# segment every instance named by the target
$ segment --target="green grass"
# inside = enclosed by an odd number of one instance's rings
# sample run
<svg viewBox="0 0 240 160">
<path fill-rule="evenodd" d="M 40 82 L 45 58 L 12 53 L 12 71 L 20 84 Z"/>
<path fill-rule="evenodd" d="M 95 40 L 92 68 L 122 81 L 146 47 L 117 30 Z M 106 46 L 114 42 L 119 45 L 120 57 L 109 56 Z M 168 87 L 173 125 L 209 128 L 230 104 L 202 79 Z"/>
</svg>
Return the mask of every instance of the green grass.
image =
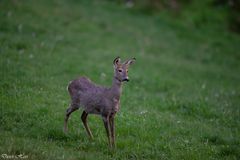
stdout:
<svg viewBox="0 0 240 160">
<path fill-rule="evenodd" d="M 14 1 L 2 0 L 0 4 L 0 61 L 1 67 L 0 78 L 0 154 L 16 155 L 21 154 L 28 155 L 28 159 L 109 159 L 225 159 L 240 159 L 240 52 L 240 36 L 229 32 L 224 24 L 224 10 L 209 9 L 194 12 L 195 8 L 188 9 L 180 16 L 174 17 L 165 11 L 151 15 L 146 14 L 136 9 L 128 9 L 123 5 L 109 1 L 88 0 L 76 1 L 55 0 L 51 1 Z M 89 124 L 95 138 L 93 142 L 89 140 L 80 119 L 80 112 L 74 112 L 69 121 L 69 135 L 62 133 L 64 115 L 70 101 L 66 88 L 69 81 L 81 75 L 86 75 L 96 83 L 109 86 L 112 80 L 112 61 L 116 56 L 120 56 L 124 59 L 136 56 L 137 61 L 129 70 L 130 82 L 124 85 L 121 101 L 121 110 L 116 117 L 116 133 L 117 149 L 113 151 L 107 147 L 107 139 L 101 118 L 96 116 L 89 116 Z"/>
</svg>

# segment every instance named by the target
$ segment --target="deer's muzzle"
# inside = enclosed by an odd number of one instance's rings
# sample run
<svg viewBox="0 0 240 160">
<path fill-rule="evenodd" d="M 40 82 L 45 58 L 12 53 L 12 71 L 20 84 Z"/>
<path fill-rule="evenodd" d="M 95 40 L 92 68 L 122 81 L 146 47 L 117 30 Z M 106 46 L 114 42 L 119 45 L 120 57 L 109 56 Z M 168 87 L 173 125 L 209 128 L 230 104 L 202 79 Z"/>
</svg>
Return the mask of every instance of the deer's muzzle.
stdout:
<svg viewBox="0 0 240 160">
<path fill-rule="evenodd" d="M 124 81 L 128 82 L 130 80 L 127 78 L 126 78 L 121 81 Z"/>
</svg>

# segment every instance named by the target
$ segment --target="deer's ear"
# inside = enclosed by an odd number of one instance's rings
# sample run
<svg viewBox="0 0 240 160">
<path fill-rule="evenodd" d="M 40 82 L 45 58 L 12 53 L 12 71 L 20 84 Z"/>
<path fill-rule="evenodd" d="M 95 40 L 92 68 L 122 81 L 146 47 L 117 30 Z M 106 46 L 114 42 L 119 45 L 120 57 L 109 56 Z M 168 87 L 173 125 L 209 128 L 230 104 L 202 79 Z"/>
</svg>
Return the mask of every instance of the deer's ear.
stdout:
<svg viewBox="0 0 240 160">
<path fill-rule="evenodd" d="M 136 61 L 136 58 L 131 58 L 133 59 L 130 59 L 125 62 L 123 63 L 128 66 L 132 64 Z"/>
<path fill-rule="evenodd" d="M 113 62 L 114 65 L 119 65 L 121 60 L 120 57 L 116 57 Z"/>
</svg>

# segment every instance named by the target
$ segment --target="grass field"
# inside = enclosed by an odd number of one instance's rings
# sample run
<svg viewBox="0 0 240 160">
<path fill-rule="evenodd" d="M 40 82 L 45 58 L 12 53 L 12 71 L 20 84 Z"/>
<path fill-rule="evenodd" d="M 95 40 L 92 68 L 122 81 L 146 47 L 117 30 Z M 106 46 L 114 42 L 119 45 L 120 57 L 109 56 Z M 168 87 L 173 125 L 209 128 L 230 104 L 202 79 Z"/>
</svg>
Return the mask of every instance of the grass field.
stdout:
<svg viewBox="0 0 240 160">
<path fill-rule="evenodd" d="M 142 10 L 126 8 L 123 4 L 105 0 L 100 1 L 96 0 L 71 0 L 35 1 L 1 0 L 0 5 L 0 89 L 0 159 L 4 159 L 3 154 L 12 155 L 25 154 L 25 158 L 37 160 L 70 159 L 181 159 L 195 160 L 216 159 L 240 159 L 240 41 L 240 36 L 228 31 L 224 19 L 224 7 L 218 10 L 206 9 L 202 13 L 194 6 L 186 10 L 179 16 L 172 15 L 167 11 L 151 14 L 145 14 Z M 116 117 L 116 134 L 117 149 L 111 151 L 107 146 L 107 140 L 103 123 L 99 116 L 89 116 L 89 124 L 94 136 L 94 140 L 89 140 L 80 119 L 80 112 L 74 112 L 69 121 L 69 132 L 66 136 L 63 132 L 63 125 L 64 115 L 70 101 L 66 88 L 69 81 L 81 75 L 86 75 L 95 82 L 107 86 L 111 85 L 113 72 L 112 61 L 117 55 L 124 59 L 136 57 L 137 61 L 129 70 L 130 83 L 124 84 L 121 100 L 121 110 Z"/>
</svg>

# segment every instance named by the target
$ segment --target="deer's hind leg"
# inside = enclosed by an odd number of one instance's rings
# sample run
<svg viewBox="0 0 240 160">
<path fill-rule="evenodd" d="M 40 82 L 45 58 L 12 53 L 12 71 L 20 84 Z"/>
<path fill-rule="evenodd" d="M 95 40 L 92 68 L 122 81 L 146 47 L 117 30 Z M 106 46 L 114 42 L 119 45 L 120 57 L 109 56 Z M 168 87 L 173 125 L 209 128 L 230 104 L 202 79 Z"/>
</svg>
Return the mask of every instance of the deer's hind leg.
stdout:
<svg viewBox="0 0 240 160">
<path fill-rule="evenodd" d="M 80 104 L 79 101 L 80 103 L 79 99 L 75 99 L 77 100 L 73 100 L 69 107 L 66 111 L 64 123 L 64 132 L 66 133 L 68 128 L 67 125 L 68 120 L 71 114 L 75 111 L 79 109 Z"/>
<path fill-rule="evenodd" d="M 93 136 L 89 127 L 87 123 L 87 119 L 88 113 L 85 111 L 84 110 L 81 116 L 82 121 L 87 132 L 90 138 L 93 139 Z"/>
</svg>

